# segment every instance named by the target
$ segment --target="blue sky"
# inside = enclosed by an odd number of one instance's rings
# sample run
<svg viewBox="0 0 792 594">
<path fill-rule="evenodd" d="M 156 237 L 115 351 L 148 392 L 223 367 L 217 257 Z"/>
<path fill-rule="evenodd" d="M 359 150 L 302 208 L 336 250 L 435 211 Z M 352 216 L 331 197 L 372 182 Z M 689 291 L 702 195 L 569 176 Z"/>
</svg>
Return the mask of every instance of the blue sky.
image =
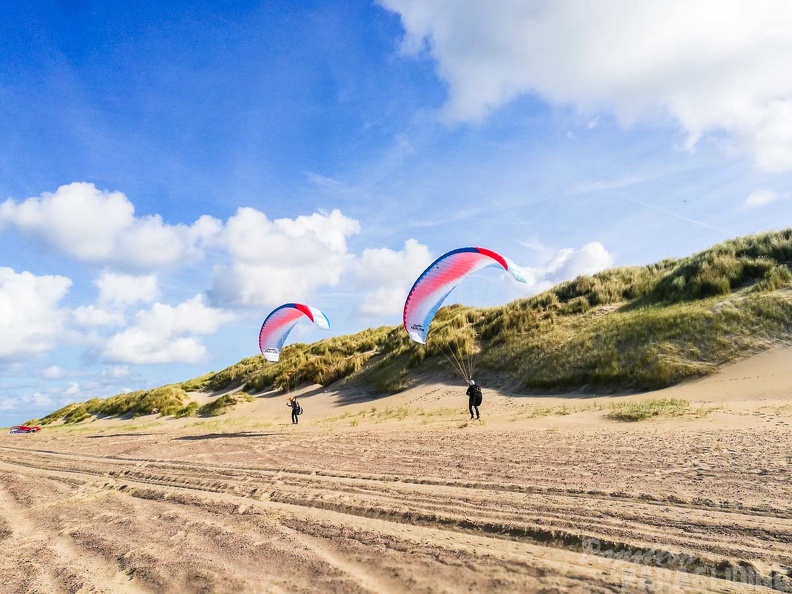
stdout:
<svg viewBox="0 0 792 594">
<path fill-rule="evenodd" d="M 532 283 L 518 287 L 492 270 L 480 273 L 459 288 L 450 299 L 475 305 L 500 303 L 603 268 L 684 256 L 730 237 L 787 227 L 792 219 L 792 75 L 792 7 L 784 0 L 755 3 L 739 0 L 573 2 L 440 0 L 360 2 L 111 2 L 35 0 L 6 7 L 0 55 L 0 423 L 8 426 L 76 401 L 188 379 L 256 354 L 258 326 L 270 310 L 286 301 L 304 301 L 326 312 L 335 335 L 400 321 L 402 302 L 415 277 L 437 256 L 458 246 L 479 245 L 500 251 L 530 271 Z M 325 335 L 310 326 L 297 326 L 292 339 L 314 341 Z"/>
</svg>

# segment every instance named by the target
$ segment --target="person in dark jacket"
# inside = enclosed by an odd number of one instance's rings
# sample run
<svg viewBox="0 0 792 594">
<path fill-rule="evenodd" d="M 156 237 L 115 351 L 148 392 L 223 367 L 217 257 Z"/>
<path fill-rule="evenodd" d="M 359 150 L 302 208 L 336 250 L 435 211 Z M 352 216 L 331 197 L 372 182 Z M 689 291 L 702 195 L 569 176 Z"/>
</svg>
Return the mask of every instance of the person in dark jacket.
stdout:
<svg viewBox="0 0 792 594">
<path fill-rule="evenodd" d="M 300 406 L 295 396 L 291 396 L 287 402 L 287 406 L 291 407 L 292 424 L 298 424 L 298 417 Z"/>
<path fill-rule="evenodd" d="M 480 386 L 475 383 L 473 379 L 469 379 L 469 386 L 466 393 L 469 398 L 469 411 L 472 419 L 480 419 L 479 407 L 482 401 L 482 394 Z"/>
</svg>

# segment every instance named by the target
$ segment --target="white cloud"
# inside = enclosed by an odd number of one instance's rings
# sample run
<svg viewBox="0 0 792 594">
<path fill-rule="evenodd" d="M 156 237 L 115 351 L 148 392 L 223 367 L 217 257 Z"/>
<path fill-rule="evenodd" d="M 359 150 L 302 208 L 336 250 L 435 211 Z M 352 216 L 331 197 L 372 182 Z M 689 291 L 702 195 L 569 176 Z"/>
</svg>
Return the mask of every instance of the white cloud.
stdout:
<svg viewBox="0 0 792 594">
<path fill-rule="evenodd" d="M 93 282 L 99 289 L 97 305 L 79 306 L 72 311 L 72 318 L 77 325 L 87 327 L 101 327 L 120 326 L 125 323 L 124 308 L 137 303 L 149 303 L 154 301 L 159 294 L 156 275 L 129 275 L 105 271 Z"/>
<path fill-rule="evenodd" d="M 216 268 L 211 294 L 214 300 L 223 305 L 275 305 L 285 301 L 308 300 L 318 287 L 336 285 L 351 259 L 347 247 L 347 239 L 360 231 L 359 223 L 336 210 L 328 214 L 321 213 L 289 219 L 269 220 L 264 213 L 251 208 L 241 208 L 227 222 L 217 244 L 227 248 L 231 263 Z"/>
<path fill-rule="evenodd" d="M 68 388 L 52 388 L 42 392 L 23 393 L 13 396 L 0 397 L 0 411 L 11 412 L 28 418 L 41 414 L 46 414 L 70 403 L 83 400 L 87 397 L 79 385 L 74 382 L 70 382 Z"/>
<path fill-rule="evenodd" d="M 156 276 L 152 275 L 131 275 L 103 272 L 94 284 L 99 288 L 99 302 L 125 306 L 140 302 L 145 303 L 153 302 L 159 294 Z"/>
<path fill-rule="evenodd" d="M 73 320 L 77 325 L 87 327 L 110 327 L 123 325 L 125 320 L 122 312 L 103 309 L 92 305 L 78 307 L 72 310 L 71 314 Z"/>
<path fill-rule="evenodd" d="M 399 13 L 406 32 L 402 49 L 409 54 L 427 50 L 437 62 L 438 75 L 450 86 L 445 112 L 452 121 L 477 121 L 514 98 L 526 94 L 534 94 L 553 104 L 569 106 L 591 113 L 612 112 L 624 122 L 671 118 L 684 128 L 692 146 L 703 134 L 724 131 L 743 147 L 752 152 L 759 167 L 769 171 L 792 170 L 792 76 L 788 75 L 792 56 L 792 4 L 786 0 L 755 2 L 742 0 L 611 0 L 607 2 L 580 2 L 576 0 L 493 0 L 484 3 L 473 0 L 378 0 L 387 9 Z"/>
<path fill-rule="evenodd" d="M 60 379 L 66 376 L 67 372 L 63 369 L 56 365 L 52 365 L 44 369 L 40 373 L 41 377 L 45 379 Z"/>
<path fill-rule="evenodd" d="M 0 375 L 17 375 L 21 374 L 25 372 L 25 365 L 22 361 L 4 360 L 0 357 Z"/>
<path fill-rule="evenodd" d="M 38 392 L 30 394 L 25 394 L 15 397 L 7 397 L 0 400 L 0 411 L 14 411 L 27 409 L 42 410 L 55 410 L 58 401 L 52 395 Z"/>
<path fill-rule="evenodd" d="M 125 378 L 130 376 L 130 371 L 128 367 L 119 365 L 120 366 L 114 366 L 109 369 L 106 374 L 109 377 L 113 379 L 120 379 Z"/>
<path fill-rule="evenodd" d="M 390 286 L 386 287 L 379 287 L 366 292 L 358 306 L 357 310 L 358 314 L 364 317 L 391 316 L 398 316 L 403 308 L 409 287 L 399 286 Z"/>
<path fill-rule="evenodd" d="M 63 391 L 64 396 L 70 399 L 77 396 L 81 393 L 80 386 L 75 382 L 70 382 L 68 388 Z"/>
<path fill-rule="evenodd" d="M 207 355 L 206 348 L 201 341 L 194 337 L 183 337 L 174 339 L 158 334 L 151 334 L 140 328 L 131 328 L 119 334 L 115 335 L 109 339 L 103 355 L 108 361 L 120 361 L 137 364 L 168 363 L 183 363 L 194 364 L 204 361 Z"/>
<path fill-rule="evenodd" d="M 583 275 L 592 275 L 613 266 L 616 258 L 599 242 L 592 242 L 578 249 L 572 248 L 565 248 L 558 250 L 553 250 L 534 239 L 520 243 L 537 254 L 541 264 L 537 266 L 521 266 L 528 280 L 527 284 L 514 283 L 508 274 L 503 273 L 505 290 L 515 298 L 539 293 L 550 289 L 559 283 Z"/>
<path fill-rule="evenodd" d="M 0 359 L 16 359 L 47 351 L 56 345 L 68 316 L 66 310 L 59 307 L 59 302 L 67 293 L 71 285 L 71 280 L 61 276 L 37 276 L 27 272 L 17 273 L 11 268 L 0 267 Z"/>
<path fill-rule="evenodd" d="M 773 202 L 790 199 L 792 195 L 788 194 L 779 194 L 778 192 L 767 190 L 758 190 L 751 193 L 746 199 L 743 204 L 743 208 L 753 208 L 765 206 Z"/>
<path fill-rule="evenodd" d="M 228 312 L 207 306 L 204 297 L 199 295 L 174 307 L 166 304 L 156 303 L 149 309 L 140 311 L 135 317 L 131 326 L 109 338 L 102 353 L 103 358 L 111 362 L 141 364 L 178 362 L 183 363 L 198 363 L 206 358 L 206 349 L 196 335 L 210 335 L 216 332 L 222 324 L 231 320 L 232 316 Z"/>
<path fill-rule="evenodd" d="M 352 271 L 353 277 L 353 285 L 361 290 L 362 297 L 358 307 L 358 313 L 364 316 L 397 315 L 401 312 L 408 292 L 413 282 L 433 260 L 428 248 L 412 238 L 405 242 L 403 250 L 396 251 L 385 248 L 373 249 L 365 249 L 357 261 Z"/>
<path fill-rule="evenodd" d="M 591 242 L 578 250 L 567 248 L 560 250 L 544 269 L 544 276 L 549 276 L 560 281 L 575 278 L 582 275 L 592 275 L 613 265 L 615 259 L 600 242 Z"/>
<path fill-rule="evenodd" d="M 191 226 L 165 224 L 159 215 L 136 217 L 133 205 L 122 192 L 99 191 L 93 184 L 76 182 L 58 188 L 54 193 L 44 193 L 39 197 L 32 197 L 18 203 L 10 198 L 0 205 L 0 222 L 13 224 L 23 231 L 37 236 L 73 257 L 82 261 L 111 264 L 137 270 L 151 270 L 180 264 L 200 256 L 203 246 L 211 243 L 221 227 L 220 221 L 204 215 Z"/>
</svg>

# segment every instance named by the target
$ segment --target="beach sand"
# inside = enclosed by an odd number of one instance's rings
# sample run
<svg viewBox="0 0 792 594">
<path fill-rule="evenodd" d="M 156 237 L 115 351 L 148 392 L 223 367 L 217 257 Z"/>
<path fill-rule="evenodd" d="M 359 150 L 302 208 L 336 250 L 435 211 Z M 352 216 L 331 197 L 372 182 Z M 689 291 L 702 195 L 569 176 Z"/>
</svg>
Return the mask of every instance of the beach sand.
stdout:
<svg viewBox="0 0 792 594">
<path fill-rule="evenodd" d="M 217 418 L 99 420 L 66 427 L 46 427 L 36 435 L 0 435 L 0 592 L 615 592 L 693 592 L 792 591 L 792 349 L 778 347 L 723 369 L 712 377 L 652 393 L 629 395 L 516 396 L 485 388 L 481 421 L 469 421 L 465 387 L 431 380 L 395 396 L 373 399 L 358 391 L 309 388 L 299 391 L 305 413 L 294 427 L 283 394 L 266 393 Z M 605 418 L 617 405 L 661 398 L 685 399 L 688 413 L 627 424 Z"/>
</svg>

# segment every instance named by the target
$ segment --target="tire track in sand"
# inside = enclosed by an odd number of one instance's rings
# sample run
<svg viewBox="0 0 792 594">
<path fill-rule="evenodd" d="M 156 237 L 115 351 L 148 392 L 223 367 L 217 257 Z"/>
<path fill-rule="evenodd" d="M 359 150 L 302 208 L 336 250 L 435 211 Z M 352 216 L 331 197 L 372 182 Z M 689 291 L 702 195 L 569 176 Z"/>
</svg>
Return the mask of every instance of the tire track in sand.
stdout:
<svg viewBox="0 0 792 594">
<path fill-rule="evenodd" d="M 575 510 L 567 504 L 560 505 L 554 498 L 537 498 L 535 494 L 482 490 L 458 484 L 437 485 L 366 478 L 361 474 L 352 479 L 349 473 L 342 477 L 300 472 L 257 470 L 260 474 L 240 472 L 240 467 L 149 460 L 142 463 L 136 460 L 121 470 L 124 461 L 91 456 L 42 453 L 27 460 L 17 455 L 13 463 L 53 475 L 63 472 L 105 476 L 110 480 L 104 486 L 136 497 L 161 498 L 174 488 L 221 499 L 255 500 L 297 508 L 322 510 L 349 517 L 366 518 L 454 533 L 476 534 L 488 539 L 505 539 L 531 542 L 546 548 L 550 546 L 578 553 L 585 551 L 585 540 L 595 538 L 600 546 L 614 553 L 642 553 L 650 548 L 646 543 L 663 542 L 663 516 L 653 515 L 654 505 L 644 501 L 645 521 L 636 515 L 633 502 L 612 501 L 608 511 L 616 521 L 630 519 L 622 534 L 602 531 L 613 523 L 593 514 L 594 510 L 584 507 L 562 520 L 564 513 Z M 741 547 L 749 543 L 748 534 L 736 537 L 728 554 L 732 559 L 719 557 L 716 553 L 724 541 L 717 524 L 746 522 L 738 515 L 708 510 L 701 517 L 688 519 L 689 524 L 702 532 L 696 538 L 685 542 L 673 538 L 682 551 L 659 549 L 653 559 L 661 558 L 672 569 L 692 560 L 700 567 L 721 576 L 739 568 L 760 572 L 752 563 L 739 557 Z M 305 542 L 315 555 L 348 576 L 363 589 L 377 591 L 377 580 L 361 570 L 361 566 L 331 553 L 314 539 Z M 472 497 L 482 517 L 475 521 L 468 520 L 465 506 L 457 505 Z M 510 519 L 496 510 L 514 497 L 533 496 L 510 506 L 514 517 Z M 139 487 L 127 490 L 128 485 L 153 485 L 151 494 Z M 535 515 L 543 512 L 548 519 L 541 521 Z M 713 523 L 714 514 L 724 519 Z M 787 526 L 787 534 L 792 533 L 792 526 Z M 760 578 L 771 577 L 758 573 Z"/>
<path fill-rule="evenodd" d="M 366 565 L 344 558 L 339 554 L 334 553 L 318 539 L 281 524 L 279 530 L 298 541 L 329 565 L 335 568 L 347 576 L 364 590 L 376 594 L 391 594 L 399 589 L 397 584 L 384 585 L 380 583 L 381 579 L 373 576 L 366 569 Z"/>
<path fill-rule="evenodd" d="M 9 567 L 2 573 L 7 577 L 17 572 L 21 577 L 16 583 L 20 592 L 78 592 L 138 594 L 151 592 L 137 584 L 117 567 L 110 566 L 102 558 L 89 555 L 75 547 L 68 535 L 48 532 L 39 528 L 35 521 L 31 519 L 26 509 L 18 503 L 5 483 L 7 475 L 0 471 L 0 513 L 10 527 L 11 535 L 0 547 L 13 546 L 15 558 L 25 558 L 27 567 Z"/>
</svg>

